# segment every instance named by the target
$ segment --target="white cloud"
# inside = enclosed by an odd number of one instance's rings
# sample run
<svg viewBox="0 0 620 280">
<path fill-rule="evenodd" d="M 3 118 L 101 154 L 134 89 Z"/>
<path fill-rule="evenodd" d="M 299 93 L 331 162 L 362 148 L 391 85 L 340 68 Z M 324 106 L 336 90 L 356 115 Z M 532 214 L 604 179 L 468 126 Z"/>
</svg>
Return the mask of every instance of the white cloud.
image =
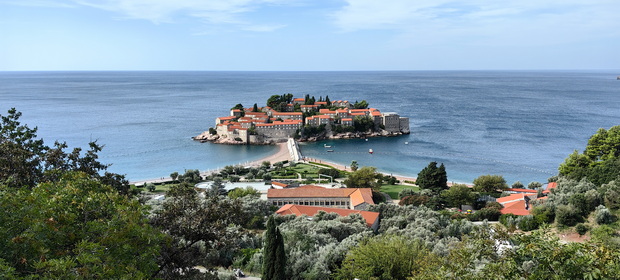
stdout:
<svg viewBox="0 0 620 280">
<path fill-rule="evenodd" d="M 382 1 L 370 0 L 345 0 L 347 4 L 331 15 L 334 24 L 343 32 L 351 32 L 363 30 L 390 30 L 397 33 L 394 44 L 427 45 L 439 43 L 504 44 L 521 44 L 528 41 L 537 44 L 569 42 L 577 40 L 584 41 L 595 36 L 619 36 L 620 22 L 616 18 L 620 11 L 619 5 L 612 0 L 593 0 L 589 1 L 573 0 L 526 0 L 512 1 L 478 0 L 471 1 L 459 0 L 386 0 Z"/>
<path fill-rule="evenodd" d="M 155 23 L 165 23 L 174 22 L 177 18 L 188 17 L 195 18 L 209 24 L 232 24 L 237 25 L 242 29 L 251 30 L 254 25 L 243 18 L 243 15 L 247 14 L 265 5 L 276 5 L 280 3 L 280 0 L 73 0 L 76 4 L 118 13 L 128 18 L 148 20 Z M 259 28 L 259 31 L 274 30 L 278 28 Z"/>
<path fill-rule="evenodd" d="M 75 5 L 64 3 L 64 1 L 60 2 L 61 1 L 45 0 L 7 0 L 5 1 L 0 1 L 0 4 L 5 4 L 17 6 L 33 7 L 56 8 L 73 8 L 76 6 Z"/>
<path fill-rule="evenodd" d="M 242 28 L 243 30 L 257 32 L 272 32 L 279 29 L 286 27 L 286 25 L 251 25 Z"/>
</svg>

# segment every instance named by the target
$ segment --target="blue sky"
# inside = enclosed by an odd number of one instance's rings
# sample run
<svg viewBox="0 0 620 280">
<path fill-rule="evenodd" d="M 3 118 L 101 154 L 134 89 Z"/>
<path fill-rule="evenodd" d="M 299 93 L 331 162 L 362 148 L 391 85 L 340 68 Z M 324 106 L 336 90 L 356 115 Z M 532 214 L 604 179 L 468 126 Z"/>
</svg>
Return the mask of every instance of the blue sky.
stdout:
<svg viewBox="0 0 620 280">
<path fill-rule="evenodd" d="M 271 71 L 306 70 L 310 71 L 333 70 L 404 70 L 565 69 L 620 69 L 620 6 L 617 0 L 518 0 L 508 1 L 486 0 L 471 1 L 427 0 L 205 0 L 0 0 L 0 70 L 228 70 Z"/>
</svg>

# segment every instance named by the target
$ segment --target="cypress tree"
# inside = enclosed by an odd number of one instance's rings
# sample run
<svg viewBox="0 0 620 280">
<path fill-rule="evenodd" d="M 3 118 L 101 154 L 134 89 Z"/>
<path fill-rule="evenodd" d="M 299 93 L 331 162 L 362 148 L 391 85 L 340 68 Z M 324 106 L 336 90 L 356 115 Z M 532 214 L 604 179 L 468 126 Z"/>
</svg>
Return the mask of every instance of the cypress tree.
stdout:
<svg viewBox="0 0 620 280">
<path fill-rule="evenodd" d="M 259 112 L 258 108 L 257 103 L 254 103 L 253 108 L 253 110 L 251 111 L 255 112 Z"/>
<path fill-rule="evenodd" d="M 267 222 L 267 228 L 265 234 L 265 238 L 263 250 L 263 258 L 262 279 L 267 280 L 285 280 L 285 272 L 286 258 L 284 248 L 284 243 L 283 238 L 279 230 L 275 224 L 275 220 L 272 215 Z"/>
<path fill-rule="evenodd" d="M 436 162 L 430 162 L 428 166 L 421 170 L 415 183 L 422 189 L 429 189 L 436 194 L 447 188 L 447 175 L 445 167 L 442 163 L 438 169 Z"/>
</svg>

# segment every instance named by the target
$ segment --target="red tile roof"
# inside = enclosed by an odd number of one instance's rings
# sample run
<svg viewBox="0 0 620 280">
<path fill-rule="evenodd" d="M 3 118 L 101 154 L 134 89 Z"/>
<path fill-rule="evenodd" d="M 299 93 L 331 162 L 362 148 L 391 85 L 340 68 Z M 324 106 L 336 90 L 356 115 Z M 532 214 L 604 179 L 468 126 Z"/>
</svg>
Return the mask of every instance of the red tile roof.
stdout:
<svg viewBox="0 0 620 280">
<path fill-rule="evenodd" d="M 547 194 L 548 193 L 553 189 L 557 188 L 557 182 L 552 182 L 548 183 L 547 187 L 543 192 L 543 194 Z"/>
<path fill-rule="evenodd" d="M 525 209 L 526 205 L 525 200 L 520 200 L 518 201 L 512 202 L 504 204 L 504 208 L 499 211 L 503 214 L 507 214 L 510 213 L 516 215 L 529 215 L 530 213 L 528 209 Z"/>
<path fill-rule="evenodd" d="M 537 193 L 537 190 L 526 189 L 518 188 L 509 188 L 504 191 L 512 192 L 523 193 Z"/>
<path fill-rule="evenodd" d="M 379 217 L 379 213 L 375 212 L 357 210 L 343 209 L 324 207 L 295 205 L 291 204 L 286 204 L 276 211 L 277 214 L 282 215 L 294 215 L 299 216 L 303 215 L 312 216 L 316 215 L 320 211 L 324 211 L 328 213 L 335 213 L 339 215 L 345 217 L 357 213 L 361 215 L 366 221 L 367 226 L 370 227 L 377 221 Z"/>
<path fill-rule="evenodd" d="M 356 206 L 363 203 L 374 204 L 372 197 L 372 190 L 368 188 L 327 188 L 311 185 L 305 185 L 297 188 L 287 189 L 269 189 L 267 193 L 267 198 L 321 198 L 334 197 L 345 198 L 347 197 L 351 199 L 351 205 Z"/>
<path fill-rule="evenodd" d="M 275 181 L 271 181 L 273 182 L 270 184 L 284 188 L 288 187 L 288 184 L 283 183 Z"/>
</svg>

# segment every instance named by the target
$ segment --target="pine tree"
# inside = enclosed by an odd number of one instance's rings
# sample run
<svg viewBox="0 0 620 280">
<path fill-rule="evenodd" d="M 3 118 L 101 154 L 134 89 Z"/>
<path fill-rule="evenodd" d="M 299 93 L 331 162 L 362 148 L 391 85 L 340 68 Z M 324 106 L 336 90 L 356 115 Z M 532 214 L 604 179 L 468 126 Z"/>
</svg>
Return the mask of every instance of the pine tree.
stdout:
<svg viewBox="0 0 620 280">
<path fill-rule="evenodd" d="M 281 280 L 285 279 L 285 273 L 286 257 L 285 255 L 283 238 L 278 228 L 276 227 L 274 218 L 270 217 L 267 223 L 267 228 L 265 234 L 263 253 L 263 260 L 262 279 L 269 280 Z"/>
<path fill-rule="evenodd" d="M 257 103 L 254 103 L 252 112 L 259 112 L 258 108 Z"/>
<path fill-rule="evenodd" d="M 429 189 L 437 194 L 443 190 L 448 188 L 447 185 L 447 175 L 445 167 L 442 163 L 438 169 L 436 162 L 430 162 L 428 166 L 421 170 L 415 183 L 422 189 Z"/>
</svg>

